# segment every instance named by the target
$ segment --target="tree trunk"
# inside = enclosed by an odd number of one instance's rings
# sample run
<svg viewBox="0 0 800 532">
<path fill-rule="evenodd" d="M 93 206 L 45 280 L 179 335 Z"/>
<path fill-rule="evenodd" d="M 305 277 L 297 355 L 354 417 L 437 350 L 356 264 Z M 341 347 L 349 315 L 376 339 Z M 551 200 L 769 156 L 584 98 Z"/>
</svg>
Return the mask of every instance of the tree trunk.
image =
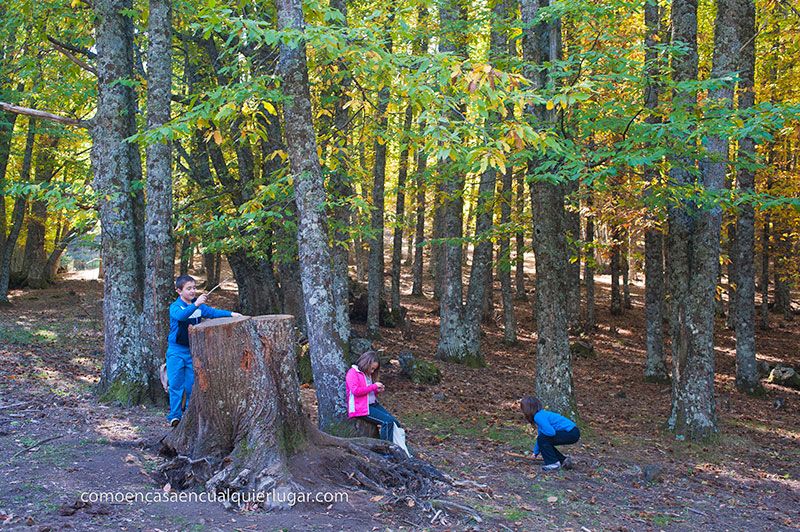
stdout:
<svg viewBox="0 0 800 532">
<path fill-rule="evenodd" d="M 645 234 L 645 300 L 646 336 L 646 360 L 644 374 L 645 380 L 649 382 L 669 382 L 669 374 L 667 368 L 664 348 L 662 302 L 664 294 L 663 245 L 663 236 L 657 229 L 648 229 Z"/>
<path fill-rule="evenodd" d="M 9 304 L 8 294 L 11 264 L 12 256 L 23 224 L 27 200 L 25 196 L 16 196 L 11 217 L 11 226 L 7 235 L 5 231 L 6 222 L 4 213 L 2 224 L 3 231 L 0 235 L 2 246 L 0 250 L 0 304 Z M 24 153 L 20 176 L 20 181 L 25 182 L 30 181 L 30 174 L 33 148 L 35 140 L 35 119 L 29 119 Z M 0 201 L 5 201 L 5 197 L 0 197 Z"/>
<path fill-rule="evenodd" d="M 781 313 L 785 321 L 789 321 L 793 320 L 791 305 L 791 289 L 789 273 L 793 259 L 791 242 L 790 241 L 791 229 L 785 224 L 778 227 L 776 233 L 776 252 L 774 272 L 775 298 L 775 311 Z"/>
<path fill-rule="evenodd" d="M 718 432 L 714 393 L 714 300 L 719 252 L 721 209 L 716 206 L 702 210 L 686 200 L 680 200 L 669 207 L 669 286 L 672 296 L 671 321 L 673 373 L 672 378 L 672 406 L 669 426 L 680 439 L 702 440 Z M 685 54 L 673 60 L 673 81 L 678 83 L 696 80 L 698 69 L 697 42 L 697 3 L 693 0 L 673 0 L 672 7 L 673 44 L 682 43 L 686 50 Z M 673 158 L 670 174 L 671 185 L 682 186 L 693 183 L 691 171 L 695 164 L 691 154 L 679 154 Z M 695 91 L 690 90 L 675 90 L 673 105 L 681 112 L 693 112 L 697 102 Z M 703 171 L 703 185 L 711 192 L 719 191 L 724 185 L 724 165 L 723 173 Z"/>
<path fill-rule="evenodd" d="M 728 225 L 728 247 L 729 261 L 727 266 L 728 286 L 728 313 L 726 319 L 726 324 L 729 329 L 735 330 L 735 319 L 736 283 L 738 279 L 738 274 L 736 273 L 737 247 L 736 222 Z"/>
<path fill-rule="evenodd" d="M 48 206 L 46 200 L 38 199 L 32 202 L 28 216 L 23 263 L 20 278 L 21 284 L 36 289 L 44 288 L 48 285 L 47 272 L 46 268 L 48 256 L 45 249 L 45 241 L 48 218 Z M 34 174 L 34 181 L 41 186 L 49 184 L 55 173 L 55 161 L 54 154 L 49 151 L 58 145 L 58 137 L 45 135 L 40 137 L 39 145 L 35 159 Z"/>
<path fill-rule="evenodd" d="M 646 329 L 646 359 L 644 373 L 645 380 L 649 382 L 669 382 L 669 374 L 667 368 L 664 348 L 663 325 L 664 277 L 664 240 L 662 232 L 655 226 L 658 218 L 655 207 L 651 206 L 648 213 L 648 223 L 645 233 L 645 307 Z M 644 97 L 644 106 L 653 113 L 658 106 L 661 89 L 661 85 L 658 80 L 661 70 L 658 60 L 657 44 L 663 35 L 662 12 L 658 2 L 654 0 L 645 0 L 645 20 L 647 31 L 645 39 L 646 86 Z M 649 186 L 645 194 L 650 195 L 650 187 L 654 187 L 658 179 L 658 169 L 653 166 L 645 166 L 644 171 L 646 180 Z M 649 115 L 646 120 L 648 124 L 656 124 L 661 121 L 657 116 Z"/>
<path fill-rule="evenodd" d="M 227 255 L 228 261 L 238 285 L 240 309 L 243 314 L 250 315 L 273 314 L 279 313 L 281 308 L 280 296 L 271 261 L 258 257 L 248 256 L 245 251 L 241 249 Z"/>
<path fill-rule="evenodd" d="M 288 98 L 284 106 L 284 119 L 289 159 L 295 187 L 295 199 L 299 221 L 297 237 L 304 303 L 312 368 L 317 395 L 320 427 L 328 428 L 346 419 L 344 381 L 345 367 L 343 347 L 347 339 L 339 338 L 335 325 L 332 288 L 333 284 L 332 266 L 327 236 L 327 222 L 324 210 L 326 197 L 312 120 L 310 95 L 306 62 L 305 41 L 281 44 L 279 66 L 283 81 L 281 87 Z M 277 4 L 279 31 L 290 29 L 301 31 L 304 23 L 300 0 L 279 0 Z"/>
<path fill-rule="evenodd" d="M 405 224 L 405 192 L 409 161 L 410 133 L 413 115 L 410 102 L 406 107 L 404 121 L 401 136 L 404 140 L 400 155 L 397 189 L 396 202 L 391 273 L 391 311 L 394 323 L 398 325 L 402 324 L 403 318 L 400 306 L 400 281 L 402 254 L 402 237 Z"/>
<path fill-rule="evenodd" d="M 538 178 L 537 161 L 530 161 L 528 170 L 531 181 L 531 199 L 534 237 L 533 241 L 536 260 L 536 285 L 535 308 L 537 330 L 536 365 L 536 394 L 547 408 L 569 416 L 576 416 L 576 405 L 573 391 L 571 357 L 569 346 L 566 289 L 566 273 L 568 261 L 564 209 L 564 188 Z M 561 56 L 561 19 L 555 19 L 547 23 L 536 23 L 538 8 L 546 6 L 546 2 L 540 4 L 534 0 L 523 0 L 521 4 L 522 26 L 529 28 L 523 32 L 523 56 L 527 63 L 542 65 L 549 61 L 558 61 Z M 542 105 L 527 109 L 528 114 L 533 114 L 540 124 L 553 128 L 557 117 L 554 112 L 546 112 Z M 536 88 L 553 87 L 555 83 L 546 70 L 525 72 Z"/>
<path fill-rule="evenodd" d="M 770 230 L 771 216 L 769 212 L 765 212 L 764 217 L 761 242 L 762 246 L 761 280 L 760 285 L 761 298 L 760 313 L 760 328 L 763 330 L 769 330 L 769 266 Z M 769 191 L 770 186 L 766 187 Z"/>
<path fill-rule="evenodd" d="M 374 143 L 375 161 L 373 175 L 371 222 L 371 228 L 372 234 L 369 242 L 368 295 L 367 331 L 369 337 L 376 338 L 380 336 L 379 324 L 380 320 L 380 300 L 383 294 L 384 284 L 384 196 L 388 134 L 388 117 L 387 112 L 389 97 L 389 88 L 385 87 L 379 91 L 377 116 L 378 128 L 377 136 Z M 387 48 L 391 51 L 391 40 Z"/>
<path fill-rule="evenodd" d="M 580 278 L 581 248 L 580 244 L 581 228 L 579 209 L 572 208 L 564 210 L 565 219 L 564 226 L 566 234 L 568 249 L 568 262 L 566 272 L 567 306 L 567 314 L 568 326 L 570 330 L 578 331 L 581 325 L 580 320 L 581 301 Z M 568 203 L 579 201 L 575 198 L 579 185 L 578 180 L 569 180 L 565 187 L 565 193 L 568 198 Z"/>
<path fill-rule="evenodd" d="M 119 82 L 133 78 L 133 22 L 128 13 L 132 8 L 131 0 L 97 0 L 93 3 L 96 17 L 95 38 L 97 52 L 98 94 L 97 109 L 91 134 L 93 139 L 91 157 L 94 174 L 94 189 L 98 193 L 100 217 L 102 228 L 102 260 L 104 276 L 104 364 L 98 390 L 103 397 L 127 404 L 138 403 L 149 397 L 149 367 L 141 353 L 142 340 L 141 329 L 142 294 L 143 279 L 141 270 L 143 246 L 139 236 L 141 207 L 132 186 L 134 180 L 141 176 L 141 166 L 136 145 L 125 140 L 134 133 L 136 112 L 135 96 L 129 84 Z"/>
<path fill-rule="evenodd" d="M 509 345 L 517 343 L 516 323 L 511 282 L 511 272 L 510 239 L 506 230 L 504 231 L 499 241 L 499 255 L 497 275 L 500 281 L 504 321 L 504 342 Z M 507 227 L 511 220 L 511 209 L 513 178 L 513 167 L 508 167 L 502 178 L 501 214 L 500 221 L 501 226 Z"/>
<path fill-rule="evenodd" d="M 630 260 L 629 251 L 630 237 L 629 232 L 626 228 L 622 233 L 623 240 L 621 246 L 621 266 L 623 294 L 623 308 L 628 309 L 632 309 L 630 290 Z"/>
<path fill-rule="evenodd" d="M 755 216 L 753 204 L 746 202 L 741 206 L 736 228 L 736 302 L 734 306 L 736 311 L 735 327 L 736 341 L 736 386 L 739 391 L 749 394 L 764 395 L 764 390 L 761 384 L 756 362 L 755 325 L 755 279 L 754 262 Z M 754 0 L 721 0 L 720 5 L 726 8 L 722 14 L 718 14 L 717 33 L 731 32 L 721 36 L 718 42 L 726 47 L 721 53 L 726 62 L 714 76 L 730 74 L 738 70 L 740 77 L 738 97 L 739 110 L 747 112 L 753 107 L 755 98 L 754 89 L 755 54 L 755 9 Z M 738 186 L 743 195 L 753 194 L 755 188 L 755 172 L 748 168 L 740 168 L 737 174 Z M 745 160 L 755 159 L 755 143 L 753 138 L 748 136 L 739 140 L 739 158 Z M 712 92 L 712 96 L 725 97 L 732 105 L 733 93 L 726 89 L 719 89 L 727 91 L 719 95 Z M 726 141 L 722 147 L 727 155 L 728 145 Z M 715 68 L 717 56 L 715 41 Z"/>
<path fill-rule="evenodd" d="M 348 97 L 346 92 L 351 83 L 351 79 L 344 64 L 340 70 L 345 73 L 340 83 L 336 84 L 336 100 L 333 120 L 334 128 L 332 141 L 336 147 L 337 166 L 333 178 L 333 192 L 338 201 L 332 212 L 335 220 L 334 235 L 334 244 L 332 250 L 333 272 L 333 292 L 337 331 L 341 339 L 349 346 L 348 342 L 351 332 L 349 313 L 349 285 L 350 281 L 348 265 L 349 261 L 348 241 L 350 240 L 349 232 L 352 222 L 349 201 L 354 194 L 350 176 L 348 174 L 347 145 L 350 117 L 347 107 Z M 342 15 L 341 28 L 347 28 L 347 0 L 332 0 L 330 4 L 332 9 L 337 9 Z"/>
<path fill-rule="evenodd" d="M 194 248 L 189 233 L 183 236 L 181 242 L 181 246 L 179 270 L 179 275 L 187 275 L 191 264 L 191 260 Z"/>
<path fill-rule="evenodd" d="M 206 288 L 209 290 L 218 284 L 220 280 L 220 273 L 217 267 L 218 261 L 218 254 L 212 253 L 203 253 L 203 262 L 206 273 Z"/>
<path fill-rule="evenodd" d="M 416 215 L 415 238 L 416 245 L 414 249 L 414 256 L 412 270 L 413 283 L 412 288 L 412 295 L 419 296 L 423 296 L 423 256 L 424 250 L 422 243 L 425 239 L 424 233 L 425 227 L 426 189 L 425 176 L 427 168 L 427 154 L 421 150 L 417 150 L 416 181 Z M 420 127 L 424 129 L 424 125 Z"/>
<path fill-rule="evenodd" d="M 174 245 L 172 225 L 172 144 L 166 140 L 150 143 L 146 149 L 146 162 L 147 174 L 146 191 L 147 199 L 145 215 L 145 275 L 143 317 L 143 330 L 147 332 L 144 343 L 150 393 L 153 401 L 165 400 L 159 377 L 159 368 L 166 353 L 169 328 L 169 306 L 174 296 Z M 172 85 L 172 0 L 149 0 L 148 39 L 147 128 L 151 131 L 159 129 L 169 122 Z"/>
<path fill-rule="evenodd" d="M 482 173 L 478 190 L 475 246 L 471 268 L 466 306 L 463 302 L 462 267 L 463 207 L 466 178 L 460 169 L 451 164 L 441 164 L 444 196 L 447 202 L 442 206 L 442 237 L 449 239 L 442 245 L 441 268 L 440 328 L 437 349 L 437 358 L 476 367 L 484 365 L 484 359 L 480 349 L 480 325 L 486 286 L 486 278 L 491 268 L 492 243 L 489 238 L 492 227 L 492 200 L 496 186 L 495 170 L 490 168 Z M 442 34 L 441 51 L 454 53 L 462 57 L 466 56 L 463 38 L 456 26 L 459 21 L 464 20 L 463 11 L 455 2 L 448 2 L 440 11 Z M 461 109 L 461 116 L 465 115 L 466 109 Z"/>
<path fill-rule="evenodd" d="M 615 227 L 612 232 L 612 252 L 610 262 L 611 286 L 611 302 L 610 311 L 612 315 L 622 315 L 622 301 L 620 289 L 621 241 L 621 231 Z"/>
<path fill-rule="evenodd" d="M 595 253 L 594 244 L 595 232 L 593 207 L 593 192 L 589 190 L 587 200 L 587 206 L 590 211 L 586 219 L 586 229 L 585 240 L 587 247 L 587 253 L 584 263 L 584 278 L 586 297 L 586 302 L 584 318 L 584 327 L 587 332 L 591 333 L 596 327 L 595 297 L 594 292 L 594 275 Z"/>
<path fill-rule="evenodd" d="M 527 295 L 525 289 L 524 264 L 525 259 L 524 254 L 525 244 L 524 239 L 525 235 L 523 230 L 519 230 L 516 234 L 515 247 L 515 299 L 519 301 L 527 301 Z M 516 187 L 516 194 L 515 198 L 516 204 L 516 215 L 518 220 L 522 220 L 524 216 L 524 171 L 517 172 Z"/>
</svg>

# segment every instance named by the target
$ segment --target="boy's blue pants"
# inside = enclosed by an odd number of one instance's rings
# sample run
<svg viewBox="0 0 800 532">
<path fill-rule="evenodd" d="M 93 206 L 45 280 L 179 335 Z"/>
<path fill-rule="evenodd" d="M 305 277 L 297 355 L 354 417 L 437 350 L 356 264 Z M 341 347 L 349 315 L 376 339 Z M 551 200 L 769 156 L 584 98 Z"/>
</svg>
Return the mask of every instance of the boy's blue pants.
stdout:
<svg viewBox="0 0 800 532">
<path fill-rule="evenodd" d="M 395 417 L 386 410 L 383 406 L 376 402 L 369 405 L 369 414 L 363 418 L 380 426 L 380 439 L 392 442 L 393 440 L 393 428 L 395 423 L 400 424 Z"/>
<path fill-rule="evenodd" d="M 181 404 L 184 393 L 186 397 L 185 405 L 188 407 L 190 397 L 194 381 L 194 375 L 191 354 L 189 353 L 172 352 L 168 350 L 166 357 L 167 376 L 169 383 L 169 390 L 170 410 L 167 416 L 167 420 L 177 419 L 181 419 L 183 412 Z"/>
</svg>

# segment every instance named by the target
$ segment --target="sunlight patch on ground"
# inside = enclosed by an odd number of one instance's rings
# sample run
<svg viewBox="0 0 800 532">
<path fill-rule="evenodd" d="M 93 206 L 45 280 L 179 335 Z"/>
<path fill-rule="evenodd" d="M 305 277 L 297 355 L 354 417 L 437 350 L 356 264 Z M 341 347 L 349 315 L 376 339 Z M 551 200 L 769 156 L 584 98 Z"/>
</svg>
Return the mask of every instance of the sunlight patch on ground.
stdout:
<svg viewBox="0 0 800 532">
<path fill-rule="evenodd" d="M 140 434 L 140 429 L 126 420 L 106 418 L 98 422 L 95 427 L 95 432 L 111 441 L 127 441 L 139 438 Z"/>
</svg>

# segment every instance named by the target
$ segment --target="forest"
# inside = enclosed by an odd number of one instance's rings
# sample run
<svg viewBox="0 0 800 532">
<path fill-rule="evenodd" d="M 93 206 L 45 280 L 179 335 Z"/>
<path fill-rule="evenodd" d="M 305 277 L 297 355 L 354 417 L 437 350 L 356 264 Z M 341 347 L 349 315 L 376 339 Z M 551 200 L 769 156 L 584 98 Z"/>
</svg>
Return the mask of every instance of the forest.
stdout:
<svg viewBox="0 0 800 532">
<path fill-rule="evenodd" d="M 3 0 L 0 10 L 0 474 L 8 489 L 0 497 L 0 524 L 15 527 L 103 529 L 584 530 L 791 529 L 800 526 L 800 302 L 800 62 L 800 7 L 791 0 L 402 0 L 389 4 L 367 0 Z M 580 432 L 554 463 L 540 411 L 552 416 L 556 434 Z M 376 392 L 396 431 L 373 416 Z M 372 390 L 362 412 L 352 375 Z M 273 499 L 241 502 L 244 494 L 269 494 Z M 539 399 L 528 417 L 526 395 Z"/>
</svg>

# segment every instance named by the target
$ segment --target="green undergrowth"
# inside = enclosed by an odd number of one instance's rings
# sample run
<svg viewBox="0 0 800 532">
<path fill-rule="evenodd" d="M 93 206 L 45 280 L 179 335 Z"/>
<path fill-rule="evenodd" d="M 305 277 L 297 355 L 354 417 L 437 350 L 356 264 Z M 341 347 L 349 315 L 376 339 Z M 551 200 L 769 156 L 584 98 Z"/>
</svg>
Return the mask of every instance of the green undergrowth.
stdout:
<svg viewBox="0 0 800 532">
<path fill-rule="evenodd" d="M 57 332 L 47 329 L 41 328 L 32 331 L 19 326 L 11 327 L 4 325 L 0 325 L 0 343 L 20 345 L 53 344 L 59 340 L 60 336 Z"/>
<path fill-rule="evenodd" d="M 407 417 L 410 425 L 424 428 L 433 433 L 438 439 L 445 439 L 454 435 L 476 439 L 486 439 L 508 445 L 517 451 L 530 451 L 534 441 L 534 433 L 532 429 L 521 423 L 517 424 L 489 424 L 484 416 L 480 416 L 471 420 L 466 420 L 429 413 L 416 413 Z"/>
</svg>

